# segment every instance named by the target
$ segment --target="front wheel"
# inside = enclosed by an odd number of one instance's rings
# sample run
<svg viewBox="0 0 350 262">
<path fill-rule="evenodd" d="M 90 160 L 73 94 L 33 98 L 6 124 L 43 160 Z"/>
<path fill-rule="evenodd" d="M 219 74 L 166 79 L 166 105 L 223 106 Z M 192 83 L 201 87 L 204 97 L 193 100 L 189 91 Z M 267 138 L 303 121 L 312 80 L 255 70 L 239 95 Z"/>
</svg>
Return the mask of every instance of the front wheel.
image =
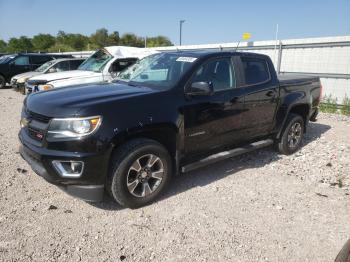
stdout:
<svg viewBox="0 0 350 262">
<path fill-rule="evenodd" d="M 122 206 L 133 208 L 137 208 L 148 204 L 154 201 L 164 190 L 170 181 L 172 168 L 172 162 L 168 152 L 161 144 L 153 140 L 147 139 L 136 139 L 128 142 L 120 147 L 115 151 L 111 160 L 111 166 L 109 175 L 107 181 L 107 189 L 112 197 Z"/>
<path fill-rule="evenodd" d="M 288 155 L 293 153 L 300 149 L 304 133 L 304 119 L 299 115 L 291 113 L 288 117 L 285 126 L 282 131 L 281 138 L 276 142 L 277 148 L 280 153 Z"/>
</svg>

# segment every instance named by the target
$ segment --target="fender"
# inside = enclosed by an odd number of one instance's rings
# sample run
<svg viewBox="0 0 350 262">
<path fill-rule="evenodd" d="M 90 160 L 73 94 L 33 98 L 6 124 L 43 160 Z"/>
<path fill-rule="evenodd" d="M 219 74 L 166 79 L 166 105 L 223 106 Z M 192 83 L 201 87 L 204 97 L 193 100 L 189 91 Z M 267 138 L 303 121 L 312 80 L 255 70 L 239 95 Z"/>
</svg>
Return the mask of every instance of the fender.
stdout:
<svg viewBox="0 0 350 262">
<path fill-rule="evenodd" d="M 310 114 L 310 110 L 311 106 L 310 97 L 307 97 L 307 93 L 304 91 L 297 91 L 299 92 L 294 92 L 286 95 L 281 103 L 281 104 L 276 115 L 276 122 L 275 129 L 273 130 L 277 131 L 277 136 L 275 136 L 279 139 L 283 128 L 289 115 L 293 108 L 297 107 L 298 106 L 306 106 L 308 107 L 308 111 L 306 115 L 307 118 L 305 122 L 306 123 L 308 119 Z"/>
</svg>

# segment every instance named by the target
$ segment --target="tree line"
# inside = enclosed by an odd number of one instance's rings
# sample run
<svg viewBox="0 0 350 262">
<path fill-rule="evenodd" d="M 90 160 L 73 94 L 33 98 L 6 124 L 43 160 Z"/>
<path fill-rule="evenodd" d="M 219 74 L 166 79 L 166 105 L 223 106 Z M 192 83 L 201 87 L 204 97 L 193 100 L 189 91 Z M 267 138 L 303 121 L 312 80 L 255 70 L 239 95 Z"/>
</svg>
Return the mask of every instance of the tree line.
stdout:
<svg viewBox="0 0 350 262">
<path fill-rule="evenodd" d="M 63 31 L 59 31 L 56 36 L 49 34 L 38 34 L 30 38 L 26 36 L 22 36 L 18 38 L 10 38 L 8 42 L 0 39 L 0 52 L 3 53 L 26 52 L 67 52 L 72 51 L 95 50 L 102 47 L 107 46 L 117 45 L 139 47 L 147 47 L 170 46 L 174 44 L 165 36 L 147 37 L 147 38 L 138 36 L 132 33 L 126 33 L 120 36 L 118 30 L 108 34 L 108 29 L 102 28 L 89 36 L 79 34 L 67 33 Z"/>
</svg>

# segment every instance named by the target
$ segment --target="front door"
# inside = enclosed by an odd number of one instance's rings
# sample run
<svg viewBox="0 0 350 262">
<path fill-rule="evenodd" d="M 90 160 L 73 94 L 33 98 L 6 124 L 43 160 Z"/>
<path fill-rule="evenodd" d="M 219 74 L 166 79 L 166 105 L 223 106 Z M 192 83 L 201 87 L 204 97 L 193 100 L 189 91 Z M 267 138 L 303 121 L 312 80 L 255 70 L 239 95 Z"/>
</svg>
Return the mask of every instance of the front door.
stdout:
<svg viewBox="0 0 350 262">
<path fill-rule="evenodd" d="M 188 98 L 188 101 L 184 108 L 185 150 L 188 155 L 198 154 L 207 152 L 223 146 L 235 143 L 235 134 L 239 127 L 244 98 L 242 89 L 236 89 L 235 74 L 231 57 L 210 60 L 198 69 L 190 81 L 189 86 L 195 82 L 207 82 L 213 85 L 214 92 L 212 95 L 200 96 L 193 96 Z"/>
</svg>

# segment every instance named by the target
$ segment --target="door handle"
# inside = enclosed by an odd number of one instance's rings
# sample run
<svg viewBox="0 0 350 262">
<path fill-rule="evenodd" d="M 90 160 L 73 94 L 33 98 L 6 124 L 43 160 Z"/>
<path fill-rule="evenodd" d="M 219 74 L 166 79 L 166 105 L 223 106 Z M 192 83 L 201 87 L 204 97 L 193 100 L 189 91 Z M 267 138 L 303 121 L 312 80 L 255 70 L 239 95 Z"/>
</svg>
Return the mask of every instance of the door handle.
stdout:
<svg viewBox="0 0 350 262">
<path fill-rule="evenodd" d="M 271 97 L 275 96 L 275 91 L 271 90 L 269 91 L 265 94 L 265 95 L 269 97 Z"/>
</svg>

